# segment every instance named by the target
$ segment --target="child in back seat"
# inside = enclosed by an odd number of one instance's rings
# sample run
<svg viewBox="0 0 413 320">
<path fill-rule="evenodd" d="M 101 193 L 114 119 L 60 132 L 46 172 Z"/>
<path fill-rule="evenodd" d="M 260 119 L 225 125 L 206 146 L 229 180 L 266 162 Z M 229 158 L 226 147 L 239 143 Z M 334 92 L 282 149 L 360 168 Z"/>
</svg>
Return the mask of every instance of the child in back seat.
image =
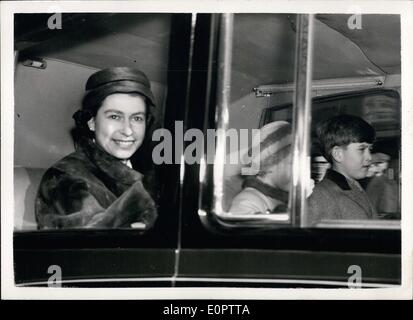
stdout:
<svg viewBox="0 0 413 320">
<path fill-rule="evenodd" d="M 323 219 L 372 219 L 376 217 L 376 213 L 366 193 L 357 181 L 366 177 L 370 165 L 371 159 L 370 149 L 375 138 L 375 132 L 374 128 L 361 118 L 350 115 L 339 115 L 322 122 L 317 129 L 317 133 L 323 155 L 329 162 L 331 166 L 320 183 L 315 186 L 314 191 L 309 198 L 308 207 L 309 211 L 307 223 L 311 226 Z"/>
<path fill-rule="evenodd" d="M 233 214 L 248 214 L 263 213 L 284 212 L 287 210 L 288 198 L 288 193 L 290 185 L 291 173 L 291 126 L 288 122 L 282 121 L 276 121 L 266 125 L 260 129 L 260 134 L 253 137 L 252 145 L 250 149 L 259 147 L 259 153 L 251 159 L 249 166 L 254 167 L 258 169 L 258 174 L 251 176 L 245 176 L 243 184 L 243 190 L 238 194 L 234 198 L 229 212 Z"/>
</svg>

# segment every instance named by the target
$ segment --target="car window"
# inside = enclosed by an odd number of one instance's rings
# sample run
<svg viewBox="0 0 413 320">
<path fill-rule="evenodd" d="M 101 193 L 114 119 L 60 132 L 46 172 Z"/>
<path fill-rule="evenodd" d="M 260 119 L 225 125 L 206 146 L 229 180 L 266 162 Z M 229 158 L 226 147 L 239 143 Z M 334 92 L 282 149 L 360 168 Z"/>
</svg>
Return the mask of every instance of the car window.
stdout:
<svg viewBox="0 0 413 320">
<path fill-rule="evenodd" d="M 208 207 L 222 223 L 249 226 L 257 224 L 291 224 L 291 202 L 293 151 L 293 140 L 295 127 L 294 120 L 284 121 L 280 118 L 263 128 L 259 126 L 263 111 L 273 103 L 273 95 L 262 95 L 258 98 L 252 89 L 262 83 L 283 82 L 294 84 L 295 74 L 296 35 L 292 25 L 296 19 L 296 15 L 280 14 L 235 14 L 222 16 L 219 32 L 221 41 L 219 45 L 219 65 L 217 79 L 217 106 L 215 110 L 215 125 L 213 129 L 216 136 L 215 156 L 212 161 L 201 163 L 201 176 L 207 167 L 206 177 L 211 173 L 211 164 L 213 164 L 213 189 L 211 199 L 205 192 L 201 198 L 201 203 Z M 290 101 L 293 95 L 293 90 L 280 97 L 281 101 Z M 264 195 L 274 191 L 277 196 L 273 198 Z M 252 27 L 260 36 L 250 32 Z M 212 181 L 202 181 L 205 185 Z M 285 67 L 279 68 L 280 63 Z"/>
<path fill-rule="evenodd" d="M 308 198 L 307 222 L 314 227 L 345 228 L 374 228 L 383 229 L 400 227 L 400 199 L 401 103 L 399 94 L 400 86 L 400 17 L 396 15 L 381 16 L 372 14 L 364 17 L 362 25 L 355 26 L 352 15 L 317 15 L 314 33 L 313 85 L 316 89 L 313 95 L 319 95 L 312 102 L 310 138 L 311 142 L 311 175 L 315 182 L 313 194 Z M 321 41 L 333 37 L 341 37 L 341 47 L 332 48 L 329 43 Z M 325 65 L 330 65 L 337 80 L 324 79 Z M 317 55 L 321 50 L 342 58 L 330 61 L 328 55 Z M 393 43 L 393 49 L 386 49 L 383 39 Z M 385 62 L 378 57 L 378 52 L 386 52 Z M 380 38 L 375 35 L 378 30 L 381 34 Z M 332 127 L 338 125 L 345 129 L 339 129 Z M 328 145 L 334 143 L 336 147 Z"/>
<path fill-rule="evenodd" d="M 288 226 L 303 227 L 400 229 L 400 108 L 400 57 L 398 49 L 390 59 L 394 65 L 388 74 L 374 66 L 374 53 L 370 60 L 355 47 L 354 43 L 367 50 L 384 46 L 381 40 L 373 43 L 367 41 L 382 16 L 370 15 L 366 18 L 365 28 L 356 35 L 347 25 L 349 15 L 316 15 L 309 28 L 308 20 L 300 21 L 300 16 L 289 15 L 233 14 L 221 23 L 220 35 L 227 40 L 220 56 L 223 67 L 218 84 L 218 96 L 215 116 L 216 129 L 223 129 L 226 134 L 218 137 L 212 178 L 205 182 L 200 201 L 201 216 L 210 216 L 226 227 Z M 368 219 L 360 215 L 327 215 L 316 223 L 310 223 L 310 211 L 308 202 L 320 182 L 332 166 L 322 154 L 316 131 L 322 122 L 339 115 L 351 115 L 361 119 L 375 130 L 375 138 L 368 147 L 370 157 L 363 169 L 370 174 L 358 178 L 355 183 L 363 200 L 354 206 L 368 206 Z M 276 153 L 285 146 L 285 130 L 277 131 L 286 124 L 291 124 L 291 157 L 288 165 L 280 166 Z M 261 163 L 270 174 L 248 172 L 258 153 L 253 155 L 256 135 L 260 133 Z M 388 16 L 387 28 L 381 25 L 384 35 L 394 41 L 392 34 L 397 31 L 399 16 Z M 311 83 L 307 80 L 295 85 L 300 73 L 299 59 L 300 55 L 312 77 Z M 247 24 L 259 32 L 265 24 L 265 37 L 259 40 L 246 31 Z M 311 53 L 308 57 L 297 43 L 301 44 L 308 40 L 312 41 Z M 305 95 L 306 84 L 311 107 L 306 108 L 297 101 Z M 286 171 L 291 179 L 282 193 L 279 189 Z M 245 146 L 231 144 L 231 139 L 240 141 L 241 131 L 245 131 Z M 342 60 L 328 60 L 326 53 L 343 56 Z M 211 166 L 201 165 L 201 175 L 208 175 Z M 342 47 L 332 47 L 332 41 L 344 43 Z M 377 190 L 387 190 L 385 195 L 378 196 Z M 269 153 L 273 157 L 266 162 Z M 213 180 L 213 189 L 208 189 Z M 270 160 L 273 166 L 268 170 Z M 204 199 L 210 199 L 211 205 Z"/>
<path fill-rule="evenodd" d="M 134 186 L 148 199 L 153 199 L 154 207 L 159 204 L 162 184 L 152 160 L 152 132 L 164 124 L 172 14 L 74 14 L 64 13 L 61 20 L 62 28 L 50 28 L 51 14 L 15 14 L 15 145 L 14 162 L 15 230 L 36 230 L 39 226 L 39 210 L 46 216 L 50 214 L 57 217 L 82 212 L 82 207 L 75 201 L 86 201 L 90 206 L 106 210 L 117 196 L 113 188 L 121 190 L 132 180 L 142 180 L 143 186 Z M 74 168 L 77 183 L 68 189 L 62 185 L 71 179 L 69 172 L 63 173 L 61 159 L 78 150 L 79 132 L 75 129 L 74 113 L 81 108 L 87 81 L 91 75 L 102 69 L 115 67 L 135 68 L 146 74 L 153 97 L 151 101 L 151 123 L 147 118 L 149 109 L 143 118 L 123 112 L 110 115 L 112 123 L 127 119 L 136 127 L 140 120 L 146 121 L 145 133 L 140 135 L 141 139 L 119 142 L 117 147 L 126 149 L 128 144 L 140 144 L 137 150 L 125 163 L 127 168 L 110 169 L 111 164 L 107 163 L 107 174 L 93 182 L 79 168 Z M 75 195 L 83 190 L 106 190 L 110 184 L 110 192 L 101 193 L 102 197 Z M 134 217 L 127 227 L 146 229 L 145 223 Z M 39 208 L 40 199 L 56 182 L 59 186 L 47 193 L 48 205 Z M 79 225 L 63 225 L 59 222 L 46 228 L 71 228 L 84 227 L 83 222 Z M 45 182 L 45 173 L 56 164 L 55 176 Z M 108 181 L 110 175 L 116 176 L 112 183 Z M 131 166 L 137 174 L 128 171 Z M 137 199 L 134 207 L 141 205 Z M 105 131 L 113 136 L 118 133 Z M 112 227 L 124 227 L 113 223 Z M 120 107 L 112 104 L 111 109 Z M 125 89 L 117 89 L 120 94 Z M 131 97 L 135 102 L 140 99 Z M 123 180 L 127 184 L 121 186 Z"/>
<path fill-rule="evenodd" d="M 365 119 L 372 125 L 376 132 L 376 138 L 371 147 L 372 158 L 369 167 L 370 172 L 367 176 L 359 180 L 360 185 L 367 194 L 369 200 L 377 213 L 374 220 L 379 224 L 383 220 L 383 229 L 389 226 L 398 227 L 400 218 L 400 141 L 400 98 L 398 92 L 392 89 L 371 89 L 362 91 L 335 94 L 313 99 L 312 107 L 311 148 L 311 177 L 316 185 L 321 182 L 326 174 L 327 170 L 331 169 L 331 165 L 323 155 L 321 149 L 320 142 L 317 138 L 316 128 L 322 121 L 338 115 L 347 114 L 354 115 Z M 285 105 L 271 107 L 264 112 L 263 119 L 270 122 L 274 119 L 291 119 L 292 104 L 283 104 Z M 323 219 L 316 226 L 323 226 L 346 225 L 344 221 L 333 221 L 333 219 Z M 350 221 L 351 226 L 373 226 L 367 221 Z"/>
</svg>

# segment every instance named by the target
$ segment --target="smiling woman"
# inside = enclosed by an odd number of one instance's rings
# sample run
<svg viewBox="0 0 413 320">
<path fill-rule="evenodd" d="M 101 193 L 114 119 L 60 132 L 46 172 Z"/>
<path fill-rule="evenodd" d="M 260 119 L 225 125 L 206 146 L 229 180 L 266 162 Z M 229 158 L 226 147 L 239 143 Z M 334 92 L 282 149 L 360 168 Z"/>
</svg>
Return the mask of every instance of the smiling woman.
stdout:
<svg viewBox="0 0 413 320">
<path fill-rule="evenodd" d="M 145 130 L 146 126 L 145 122 L 146 108 L 145 100 L 140 95 L 136 95 L 120 93 L 116 93 L 105 98 L 95 117 L 91 118 L 88 122 L 90 130 L 94 132 L 96 143 L 102 147 L 105 151 L 126 163 L 139 147 L 142 143 L 145 135 Z"/>
<path fill-rule="evenodd" d="M 90 77 L 86 85 L 88 91 L 83 100 L 82 109 L 74 114 L 79 135 L 76 151 L 58 162 L 46 171 L 41 183 L 36 201 L 36 217 L 39 228 L 113 227 L 128 227 L 137 222 L 142 223 L 144 230 L 153 225 L 157 215 L 155 203 L 142 184 L 142 174 L 132 169 L 130 159 L 143 143 L 147 122 L 152 121 L 152 112 L 154 101 L 149 82 L 145 74 L 136 69 L 116 67 L 98 71 Z"/>
</svg>

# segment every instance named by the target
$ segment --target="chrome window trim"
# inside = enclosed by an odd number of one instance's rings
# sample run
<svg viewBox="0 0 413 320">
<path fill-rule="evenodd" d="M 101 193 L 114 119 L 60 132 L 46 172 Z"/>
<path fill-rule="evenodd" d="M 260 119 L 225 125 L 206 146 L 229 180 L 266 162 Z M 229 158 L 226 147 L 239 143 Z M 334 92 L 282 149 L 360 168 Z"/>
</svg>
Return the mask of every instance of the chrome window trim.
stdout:
<svg viewBox="0 0 413 320">
<path fill-rule="evenodd" d="M 389 230 L 401 230 L 401 220 L 333 220 L 325 219 L 315 225 L 316 228 L 352 229 L 368 229 Z"/>
<path fill-rule="evenodd" d="M 296 55 L 295 66 L 295 89 L 293 103 L 293 112 L 292 131 L 293 139 L 292 150 L 293 154 L 292 175 L 292 184 L 290 192 L 290 202 L 292 227 L 307 227 L 306 210 L 307 205 L 306 201 L 307 189 L 310 184 L 311 171 L 310 146 L 311 110 L 312 102 L 311 98 L 312 88 L 312 66 L 314 26 L 314 15 L 310 14 L 306 15 L 301 14 L 297 16 Z"/>
</svg>

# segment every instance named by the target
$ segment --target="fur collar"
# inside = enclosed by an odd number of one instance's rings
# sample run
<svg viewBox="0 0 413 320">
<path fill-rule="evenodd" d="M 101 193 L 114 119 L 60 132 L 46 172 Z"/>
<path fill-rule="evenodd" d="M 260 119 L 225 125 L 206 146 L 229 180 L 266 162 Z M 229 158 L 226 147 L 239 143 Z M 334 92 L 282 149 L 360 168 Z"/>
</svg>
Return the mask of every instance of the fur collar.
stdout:
<svg viewBox="0 0 413 320">
<path fill-rule="evenodd" d="M 76 152 L 58 162 L 54 167 L 64 172 L 67 172 L 75 176 L 91 173 L 112 192 L 117 196 L 119 196 L 125 192 L 131 185 L 138 181 L 142 181 L 143 175 L 139 172 L 129 167 L 116 158 L 106 152 L 90 139 L 86 138 L 81 138 L 78 142 Z"/>
<path fill-rule="evenodd" d="M 94 142 L 90 139 L 82 138 L 79 143 L 79 147 L 94 164 L 102 171 L 107 175 L 113 179 L 119 180 L 126 184 L 130 185 L 137 181 L 142 179 L 143 175 L 129 167 L 118 159 L 109 154 L 100 147 Z"/>
</svg>

